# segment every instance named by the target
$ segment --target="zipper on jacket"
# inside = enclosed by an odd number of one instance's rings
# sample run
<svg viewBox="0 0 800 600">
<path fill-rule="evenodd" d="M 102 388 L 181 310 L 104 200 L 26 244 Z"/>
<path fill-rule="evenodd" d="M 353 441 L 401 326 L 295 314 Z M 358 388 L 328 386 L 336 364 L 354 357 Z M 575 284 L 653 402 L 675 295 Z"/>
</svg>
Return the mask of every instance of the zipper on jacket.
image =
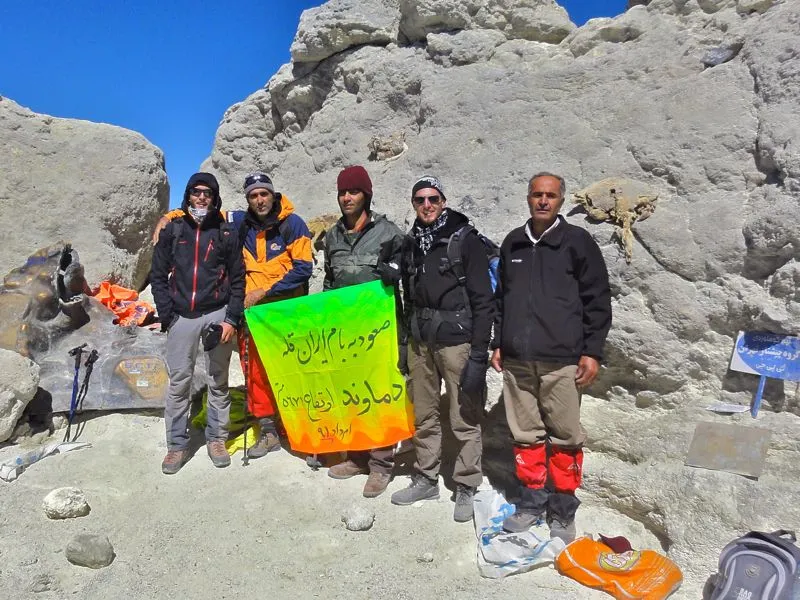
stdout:
<svg viewBox="0 0 800 600">
<path fill-rule="evenodd" d="M 198 225 L 196 236 L 195 246 L 194 267 L 193 271 L 192 294 L 190 304 L 190 311 L 195 311 L 195 301 L 197 288 L 197 284 L 199 261 L 199 250 L 200 232 L 200 228 Z"/>
<path fill-rule="evenodd" d="M 213 249 L 213 239 L 210 239 L 207 248 L 204 259 L 204 262 L 207 262 L 209 258 L 211 250 Z"/>
</svg>

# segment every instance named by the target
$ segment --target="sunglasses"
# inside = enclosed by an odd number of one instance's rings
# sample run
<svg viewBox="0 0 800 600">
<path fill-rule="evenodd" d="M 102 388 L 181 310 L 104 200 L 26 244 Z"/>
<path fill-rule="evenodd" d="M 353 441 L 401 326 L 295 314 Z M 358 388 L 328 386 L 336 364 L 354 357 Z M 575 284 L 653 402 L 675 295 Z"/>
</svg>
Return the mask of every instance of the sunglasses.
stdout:
<svg viewBox="0 0 800 600">
<path fill-rule="evenodd" d="M 432 205 L 439 205 L 442 200 L 441 196 L 437 195 L 431 196 L 414 196 L 412 199 L 413 204 L 416 206 L 422 206 L 426 200 Z"/>
<path fill-rule="evenodd" d="M 245 183 L 244 187 L 248 187 L 256 183 L 272 183 L 269 177 L 261 173 L 248 175 L 245 179 Z"/>
<path fill-rule="evenodd" d="M 272 196 L 272 193 L 267 190 L 260 190 L 256 191 L 248 193 L 248 199 L 254 200 L 259 197 L 265 198 Z"/>
<path fill-rule="evenodd" d="M 209 189 L 191 188 L 190 191 L 190 195 L 196 197 L 200 197 L 213 198 L 213 191 Z"/>
</svg>

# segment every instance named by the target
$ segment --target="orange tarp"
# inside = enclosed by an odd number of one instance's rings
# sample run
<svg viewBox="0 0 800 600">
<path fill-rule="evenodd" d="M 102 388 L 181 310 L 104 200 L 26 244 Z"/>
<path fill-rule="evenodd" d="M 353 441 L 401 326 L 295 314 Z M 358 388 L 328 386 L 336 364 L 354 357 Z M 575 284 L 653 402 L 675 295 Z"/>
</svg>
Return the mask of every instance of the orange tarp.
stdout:
<svg viewBox="0 0 800 600">
<path fill-rule="evenodd" d="M 155 313 L 154 307 L 149 303 L 139 300 L 137 292 L 111 283 L 107 281 L 102 281 L 93 296 L 115 314 L 114 323 L 123 326 L 136 325 L 141 326 L 150 321 Z"/>
</svg>

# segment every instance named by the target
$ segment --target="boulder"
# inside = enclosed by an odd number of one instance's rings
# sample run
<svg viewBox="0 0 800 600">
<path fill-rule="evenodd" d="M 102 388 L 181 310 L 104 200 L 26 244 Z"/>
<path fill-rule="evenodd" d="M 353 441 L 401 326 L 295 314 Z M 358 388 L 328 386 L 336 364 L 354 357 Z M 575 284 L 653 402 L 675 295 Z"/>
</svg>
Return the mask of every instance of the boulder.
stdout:
<svg viewBox="0 0 800 600">
<path fill-rule="evenodd" d="M 375 517 L 374 511 L 363 506 L 355 504 L 349 507 L 343 514 L 341 520 L 349 531 L 365 531 L 370 529 L 374 523 Z"/>
<path fill-rule="evenodd" d="M 70 563 L 94 569 L 99 569 L 110 565 L 113 561 L 115 557 L 113 546 L 105 535 L 101 534 L 78 534 L 72 538 L 65 548 L 65 556 Z"/>
<path fill-rule="evenodd" d="M 38 248 L 52 244 L 60 240 L 80 242 L 87 278 L 93 284 L 105 279 L 112 279 L 128 287 L 140 287 L 148 274 L 152 247 L 147 241 L 156 221 L 168 208 L 169 191 L 162 152 L 137 133 L 109 125 L 37 114 L 4 97 L 0 97 L 0 221 L 9 225 L 24 222 L 24 226 L 12 227 L 0 251 L 0 272 L 6 272 Z"/>
<path fill-rule="evenodd" d="M 43 499 L 43 508 L 47 517 L 51 519 L 65 519 L 81 517 L 88 515 L 91 510 L 85 495 L 83 491 L 77 488 L 71 487 L 65 487 L 53 490 Z"/>
<path fill-rule="evenodd" d="M 26 407 L 36 394 L 39 382 L 39 365 L 15 352 L 0 348 L 0 442 L 6 441 L 11 436 L 18 421 Z"/>
</svg>

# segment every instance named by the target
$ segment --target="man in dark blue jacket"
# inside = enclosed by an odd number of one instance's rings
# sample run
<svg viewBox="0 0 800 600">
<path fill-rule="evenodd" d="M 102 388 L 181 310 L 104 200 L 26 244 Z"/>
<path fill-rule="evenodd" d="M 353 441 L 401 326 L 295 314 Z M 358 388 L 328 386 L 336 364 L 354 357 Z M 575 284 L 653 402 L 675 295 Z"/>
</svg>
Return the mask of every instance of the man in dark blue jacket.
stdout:
<svg viewBox="0 0 800 600">
<path fill-rule="evenodd" d="M 232 341 L 243 312 L 244 290 L 244 271 L 241 249 L 236 230 L 220 216 L 221 199 L 216 178 L 209 173 L 196 173 L 190 178 L 185 190 L 182 207 L 184 216 L 169 223 L 159 237 L 152 260 L 151 285 L 163 331 L 168 333 L 166 358 L 170 379 L 165 410 L 165 416 L 168 451 L 162 463 L 162 471 L 166 474 L 176 474 L 188 458 L 188 424 L 191 384 L 199 343 L 203 342 L 208 380 L 207 425 L 205 433 L 208 453 L 215 467 L 224 467 L 230 465 L 230 458 L 224 444 L 228 433 L 230 401 L 228 390 L 228 371 L 233 346 Z"/>
<path fill-rule="evenodd" d="M 524 225 L 511 231 L 502 243 L 499 285 L 497 290 L 498 314 L 494 326 L 492 366 L 504 375 L 504 402 L 509 425 L 515 444 L 516 471 L 521 484 L 516 512 L 503 523 L 504 529 L 515 532 L 526 530 L 541 518 L 547 519 L 552 537 L 558 537 L 569 543 L 575 536 L 574 516 L 580 503 L 575 493 L 581 482 L 583 454 L 582 447 L 587 435 L 580 421 L 580 392 L 597 377 L 605 340 L 611 324 L 610 288 L 606 266 L 600 249 L 587 231 L 566 222 L 558 213 L 564 201 L 565 183 L 563 177 L 544 172 L 533 176 L 529 182 L 528 201 L 531 217 Z"/>
</svg>

